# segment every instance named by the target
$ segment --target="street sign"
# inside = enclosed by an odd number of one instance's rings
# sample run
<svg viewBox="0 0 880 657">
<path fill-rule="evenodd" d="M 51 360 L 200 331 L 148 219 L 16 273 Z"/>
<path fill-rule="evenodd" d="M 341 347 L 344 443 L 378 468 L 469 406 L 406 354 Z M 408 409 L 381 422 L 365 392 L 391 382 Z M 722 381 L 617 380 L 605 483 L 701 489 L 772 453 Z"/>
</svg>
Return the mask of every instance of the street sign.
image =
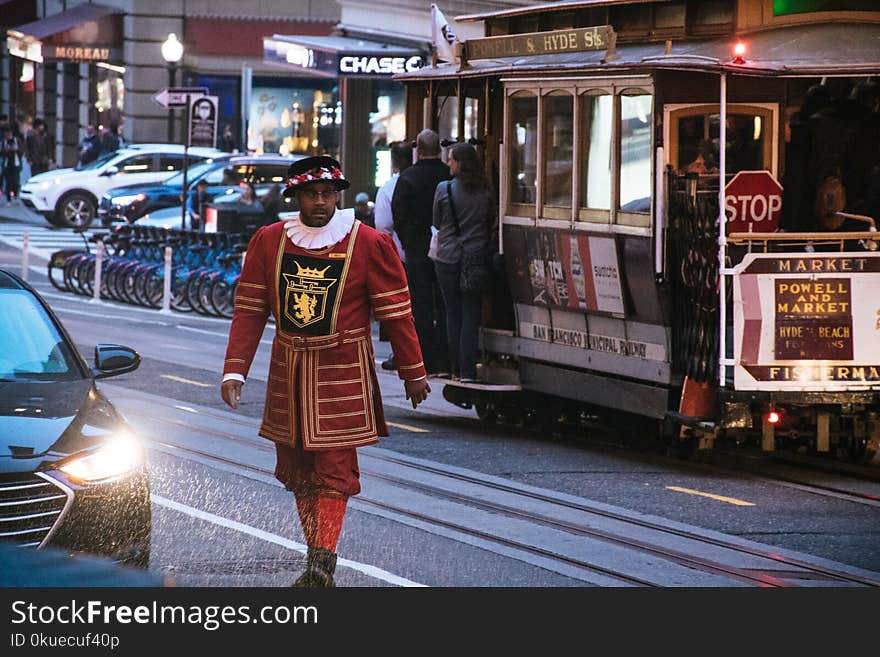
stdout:
<svg viewBox="0 0 880 657">
<path fill-rule="evenodd" d="M 739 171 L 725 188 L 725 211 L 727 215 L 727 232 L 773 232 L 778 229 L 781 213 L 783 188 L 768 171 Z"/>
<path fill-rule="evenodd" d="M 216 139 L 219 98 L 215 96 L 209 96 L 205 95 L 191 101 L 191 105 L 189 121 L 189 138 L 187 146 L 215 147 Z"/>
<path fill-rule="evenodd" d="M 159 91 L 151 97 L 153 101 L 166 108 L 185 108 L 187 105 L 187 94 L 191 100 L 206 95 L 210 92 L 207 87 L 166 87 Z"/>
</svg>

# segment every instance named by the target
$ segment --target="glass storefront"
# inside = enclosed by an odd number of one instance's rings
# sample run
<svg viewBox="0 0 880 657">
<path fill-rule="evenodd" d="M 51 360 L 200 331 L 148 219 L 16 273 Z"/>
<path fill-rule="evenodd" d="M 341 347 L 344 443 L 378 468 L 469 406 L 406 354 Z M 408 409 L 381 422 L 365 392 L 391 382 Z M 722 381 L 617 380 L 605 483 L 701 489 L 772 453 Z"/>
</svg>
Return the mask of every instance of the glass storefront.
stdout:
<svg viewBox="0 0 880 657">
<path fill-rule="evenodd" d="M 342 107 L 335 84 L 328 84 L 326 88 L 312 88 L 297 85 L 295 80 L 288 86 L 253 85 L 247 131 L 247 149 L 258 153 L 299 154 L 328 154 L 338 157 L 342 119 Z"/>
</svg>

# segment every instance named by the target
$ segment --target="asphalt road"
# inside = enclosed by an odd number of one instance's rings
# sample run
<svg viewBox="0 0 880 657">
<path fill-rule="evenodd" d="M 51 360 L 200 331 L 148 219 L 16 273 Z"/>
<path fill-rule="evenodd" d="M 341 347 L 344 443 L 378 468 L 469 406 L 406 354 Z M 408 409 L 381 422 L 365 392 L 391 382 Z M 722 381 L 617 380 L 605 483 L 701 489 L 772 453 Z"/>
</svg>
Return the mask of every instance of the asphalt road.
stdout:
<svg viewBox="0 0 880 657">
<path fill-rule="evenodd" d="M 128 344 L 140 352 L 144 360 L 137 372 L 105 381 L 107 392 L 149 444 L 154 501 L 153 570 L 169 575 L 181 586 L 285 586 L 295 578 L 303 566 L 302 541 L 292 497 L 271 476 L 273 461 L 269 442 L 256 437 L 256 423 L 261 414 L 272 327 L 267 328 L 238 412 L 233 415 L 219 399 L 219 382 L 228 326 L 226 321 L 181 314 L 168 315 L 112 303 L 95 304 L 51 289 L 35 260 L 30 280 L 46 297 L 88 360 L 95 343 Z M 718 536 L 824 564 L 869 570 L 880 580 L 880 504 L 828 495 L 741 472 L 722 471 L 608 443 L 605 430 L 543 435 L 511 427 L 484 425 L 471 413 L 445 403 L 438 381 L 428 402 L 415 411 L 408 407 L 396 375 L 379 373 L 391 434 L 367 460 L 393 454 L 431 464 L 449 476 L 450 469 L 550 494 L 681 527 L 701 535 Z M 608 577 L 571 564 L 606 559 L 635 573 L 647 563 L 644 559 L 629 562 L 630 552 L 610 552 L 607 541 L 587 550 L 593 539 L 535 525 L 517 530 L 519 519 L 456 498 L 459 490 L 432 493 L 390 480 L 415 475 L 398 463 L 393 474 L 363 476 L 365 502 L 352 500 L 340 542 L 340 586 L 428 585 L 433 586 L 568 586 L 615 585 Z M 734 586 L 740 583 L 685 567 L 657 568 L 660 585 Z M 834 487 L 854 486 L 880 499 L 880 484 L 850 481 L 838 475 L 811 474 L 815 482 Z M 21 258 L 15 250 L 0 245 L 0 264 L 15 269 Z M 545 552 L 532 553 L 517 542 L 525 535 Z M 390 352 L 387 344 L 374 341 L 378 362 Z M 466 528 L 468 516 L 491 536 Z M 565 564 L 555 559 L 557 555 L 569 555 Z M 517 539 L 492 540 L 492 536 L 509 536 Z"/>
</svg>

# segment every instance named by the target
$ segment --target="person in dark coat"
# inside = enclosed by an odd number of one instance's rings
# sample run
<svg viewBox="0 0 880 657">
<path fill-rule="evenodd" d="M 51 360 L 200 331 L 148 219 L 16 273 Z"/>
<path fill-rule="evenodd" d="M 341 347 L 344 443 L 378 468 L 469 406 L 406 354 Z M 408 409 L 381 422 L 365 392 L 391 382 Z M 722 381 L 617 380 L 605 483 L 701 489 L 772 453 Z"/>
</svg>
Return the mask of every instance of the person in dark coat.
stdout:
<svg viewBox="0 0 880 657">
<path fill-rule="evenodd" d="M 89 124 L 86 129 L 86 134 L 80 142 L 79 147 L 79 156 L 78 167 L 84 167 L 97 159 L 102 151 L 102 142 L 101 137 L 96 130 L 94 125 Z"/>
<path fill-rule="evenodd" d="M 425 129 L 418 134 L 416 141 L 417 161 L 399 175 L 392 199 L 392 213 L 394 228 L 402 244 L 406 258 L 405 266 L 408 280 L 416 329 L 428 372 L 435 375 L 445 375 L 449 373 L 450 366 L 446 349 L 446 335 L 442 298 L 433 263 L 428 257 L 431 235 L 434 195 L 438 184 L 450 178 L 449 167 L 441 161 L 441 149 L 439 136 L 433 130 Z"/>
<path fill-rule="evenodd" d="M 7 200 L 11 205 L 19 194 L 20 176 L 23 163 L 24 150 L 22 140 L 16 135 L 12 125 L 5 125 L 3 129 L 3 138 L 0 144 L 0 165 L 2 165 L 2 179 Z"/>
<path fill-rule="evenodd" d="M 208 183 L 206 179 L 202 178 L 197 183 L 195 187 L 189 194 L 186 209 L 190 224 L 190 229 L 194 231 L 199 231 L 203 229 L 204 223 L 204 211 L 206 204 L 212 200 L 208 192 Z"/>
<path fill-rule="evenodd" d="M 433 224 L 438 230 L 438 247 L 434 265 L 442 292 L 445 310 L 449 352 L 453 378 L 459 377 L 462 382 L 473 382 L 477 379 L 476 365 L 479 357 L 478 338 L 481 319 L 482 289 L 464 289 L 461 284 L 462 270 L 465 258 L 487 258 L 491 226 L 494 215 L 493 205 L 476 149 L 471 144 L 458 143 L 452 149 L 448 161 L 454 180 L 437 185 L 434 202 Z"/>
<path fill-rule="evenodd" d="M 27 158 L 31 165 L 31 174 L 34 175 L 45 172 L 54 167 L 54 154 L 55 146 L 54 141 L 50 134 L 46 131 L 46 124 L 43 119 L 37 118 L 33 124 L 33 130 L 29 132 L 26 138 L 26 150 Z"/>
<path fill-rule="evenodd" d="M 355 198 L 355 218 L 374 229 L 375 227 L 375 219 L 373 209 L 371 206 L 368 194 L 364 192 L 359 192 Z"/>
</svg>

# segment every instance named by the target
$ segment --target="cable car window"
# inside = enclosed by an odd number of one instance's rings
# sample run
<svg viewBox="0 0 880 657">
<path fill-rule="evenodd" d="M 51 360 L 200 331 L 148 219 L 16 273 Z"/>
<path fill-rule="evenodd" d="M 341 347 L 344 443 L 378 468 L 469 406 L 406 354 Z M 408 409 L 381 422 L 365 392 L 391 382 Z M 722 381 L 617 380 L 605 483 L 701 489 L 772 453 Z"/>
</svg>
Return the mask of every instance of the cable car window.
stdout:
<svg viewBox="0 0 880 657">
<path fill-rule="evenodd" d="M 466 97 L 464 100 L 464 133 L 463 138 L 466 141 L 472 138 L 477 139 L 479 136 L 478 121 L 479 115 L 478 110 L 480 101 L 476 98 Z"/>
<path fill-rule="evenodd" d="M 458 129 L 458 100 L 457 96 L 439 96 L 436 100 L 438 123 L 438 134 L 441 139 L 449 139 L 453 141 L 457 141 Z"/>
<path fill-rule="evenodd" d="M 514 204 L 535 205 L 535 185 L 537 169 L 538 105 L 536 96 L 518 96 L 510 99 L 510 145 L 509 201 Z"/>
<path fill-rule="evenodd" d="M 569 93 L 560 92 L 543 97 L 544 117 L 543 121 L 544 131 L 543 143 L 544 159 L 544 193 L 543 197 L 544 205 L 571 209 L 572 191 L 574 99 Z M 570 211 L 563 216 L 554 218 L 570 219 Z"/>
<path fill-rule="evenodd" d="M 703 175 L 715 175 L 719 174 L 720 113 L 717 105 L 703 105 L 671 109 L 669 122 L 670 130 L 668 161 L 680 173 L 695 173 Z M 770 108 L 747 105 L 732 105 L 728 106 L 726 145 L 726 173 L 728 178 L 741 170 L 775 170 L 773 151 L 774 114 Z"/>
<path fill-rule="evenodd" d="M 652 97 L 649 93 L 638 95 L 620 95 L 620 155 L 619 184 L 619 207 L 621 211 L 635 213 L 649 213 L 652 183 L 651 139 Z"/>
<path fill-rule="evenodd" d="M 585 95 L 580 98 L 581 108 L 580 112 L 582 141 L 581 158 L 581 207 L 603 210 L 611 210 L 611 191 L 612 169 L 611 146 L 613 127 L 613 110 L 612 97 L 609 93 L 599 95 Z"/>
</svg>

